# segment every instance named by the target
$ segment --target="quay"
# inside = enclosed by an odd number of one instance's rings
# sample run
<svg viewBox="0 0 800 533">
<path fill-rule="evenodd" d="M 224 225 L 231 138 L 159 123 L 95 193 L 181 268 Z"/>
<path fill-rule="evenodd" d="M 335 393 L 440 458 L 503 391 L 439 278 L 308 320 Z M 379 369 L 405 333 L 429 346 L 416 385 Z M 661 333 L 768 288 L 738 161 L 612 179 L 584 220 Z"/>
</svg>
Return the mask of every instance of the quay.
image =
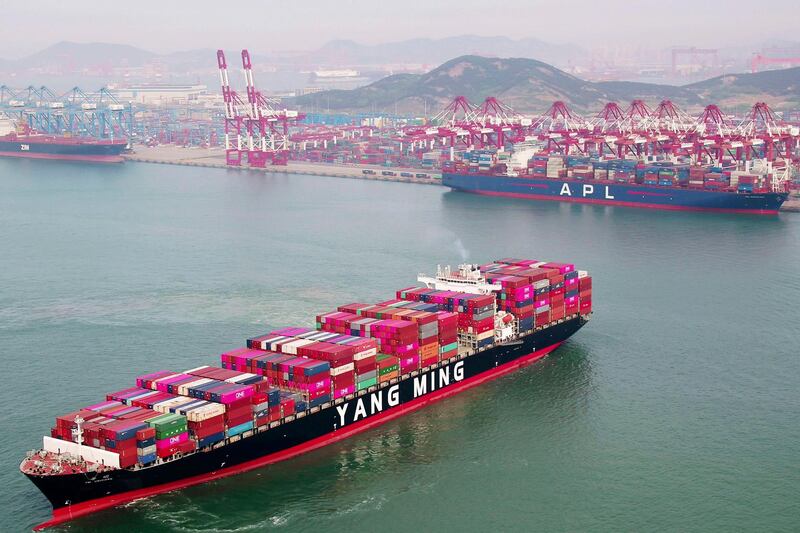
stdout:
<svg viewBox="0 0 800 533">
<path fill-rule="evenodd" d="M 421 169 L 356 165 L 340 165 L 290 161 L 287 166 L 268 166 L 264 168 L 239 167 L 226 165 L 224 148 L 187 148 L 169 145 L 163 145 L 154 147 L 136 146 L 132 152 L 123 156 L 126 161 L 148 163 L 203 167 L 282 174 L 298 174 L 347 178 L 435 185 L 441 185 L 441 173 Z M 401 172 L 416 174 L 427 174 L 429 178 L 407 177 L 400 176 Z M 382 171 L 391 171 L 397 175 L 391 176 L 383 175 Z M 373 174 L 364 174 L 363 169 L 376 172 Z"/>
</svg>

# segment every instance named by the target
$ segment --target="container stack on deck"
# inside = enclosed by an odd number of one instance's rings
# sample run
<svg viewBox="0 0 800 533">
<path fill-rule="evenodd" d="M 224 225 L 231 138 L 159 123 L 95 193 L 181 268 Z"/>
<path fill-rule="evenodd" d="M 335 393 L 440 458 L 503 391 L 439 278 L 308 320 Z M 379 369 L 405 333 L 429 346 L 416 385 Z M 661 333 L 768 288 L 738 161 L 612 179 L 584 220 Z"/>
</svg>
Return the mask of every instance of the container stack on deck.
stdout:
<svg viewBox="0 0 800 533">
<path fill-rule="evenodd" d="M 724 157 L 718 165 L 693 163 L 688 156 L 667 157 L 663 156 L 651 156 L 639 159 L 574 155 L 561 155 L 541 153 L 530 157 L 525 168 L 515 170 L 523 177 L 557 179 L 595 180 L 663 187 L 677 187 L 734 192 L 766 192 L 771 190 L 773 175 L 765 170 L 750 170 L 747 162 Z M 443 172 L 489 174 L 505 172 L 509 153 L 484 150 L 455 152 L 455 160 L 442 162 Z M 787 163 L 782 160 L 773 161 L 775 171 L 784 171 Z"/>
<path fill-rule="evenodd" d="M 377 343 L 376 352 L 390 356 L 397 358 L 401 374 L 420 367 L 420 349 L 415 324 L 405 321 L 377 317 L 392 316 L 388 309 L 383 312 L 370 310 L 378 307 L 367 304 L 350 304 L 339 308 L 360 311 L 359 313 L 340 311 L 317 316 L 317 327 L 323 331 L 334 332 L 345 332 L 350 335 L 372 339 Z"/>
<path fill-rule="evenodd" d="M 76 415 L 83 417 L 83 445 L 117 453 L 121 467 L 145 465 L 204 448 L 354 393 L 458 356 L 460 345 L 469 349 L 482 349 L 494 343 L 496 328 L 505 328 L 512 319 L 521 334 L 550 325 L 568 316 L 591 313 L 592 278 L 575 270 L 573 264 L 511 259 L 503 259 L 479 267 L 487 280 L 501 289 L 495 294 L 478 294 L 413 287 L 396 291 L 396 298 L 375 304 L 355 303 L 340 306 L 336 311 L 316 316 L 316 329 L 286 327 L 247 340 L 247 346 L 220 354 L 221 367 L 203 366 L 181 372 L 161 371 L 139 376 L 134 387 L 107 394 L 105 401 L 57 418 L 51 437 L 76 442 Z"/>
<path fill-rule="evenodd" d="M 309 366 L 308 360 L 328 362 L 329 370 L 317 368 L 320 374 L 314 374 L 313 386 L 305 388 L 309 407 L 314 407 L 329 400 L 353 393 L 359 385 L 365 387 L 368 382 L 374 383 L 377 378 L 377 368 L 375 360 L 377 353 L 377 342 L 372 339 L 365 339 L 357 336 L 316 331 L 305 328 L 284 328 L 267 335 L 248 340 L 248 346 L 294 356 L 298 359 L 306 359 L 306 363 L 295 361 L 296 364 Z"/>
<path fill-rule="evenodd" d="M 462 344 L 479 348 L 486 346 L 492 343 L 494 339 L 494 319 L 496 312 L 495 297 L 491 295 L 470 294 L 451 291 L 441 291 L 419 287 L 412 287 L 398 290 L 396 294 L 397 299 L 435 304 L 440 311 L 455 312 L 457 316 L 457 335 Z"/>
<path fill-rule="evenodd" d="M 535 178 L 597 180 L 665 187 L 681 187 L 719 191 L 758 192 L 767 192 L 771 188 L 772 174 L 745 170 L 737 170 L 737 162 L 727 158 L 720 166 L 692 164 L 688 158 L 677 158 L 673 160 L 661 160 L 653 158 L 646 162 L 630 159 L 603 159 L 584 156 L 536 155 L 529 160 L 526 175 Z M 782 162 L 775 162 L 775 169 L 782 168 Z"/>
</svg>

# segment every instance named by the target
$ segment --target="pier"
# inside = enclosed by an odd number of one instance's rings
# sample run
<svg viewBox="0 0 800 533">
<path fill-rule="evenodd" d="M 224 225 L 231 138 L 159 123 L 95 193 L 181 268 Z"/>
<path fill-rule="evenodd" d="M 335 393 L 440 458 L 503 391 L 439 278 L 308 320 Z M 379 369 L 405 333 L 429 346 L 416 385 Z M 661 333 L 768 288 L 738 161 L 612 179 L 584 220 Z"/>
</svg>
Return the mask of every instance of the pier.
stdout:
<svg viewBox="0 0 800 533">
<path fill-rule="evenodd" d="M 123 155 L 126 161 L 161 164 L 216 168 L 241 171 L 263 172 L 273 174 L 297 174 L 371 180 L 422 184 L 429 185 L 441 185 L 441 173 L 419 169 L 390 167 L 320 164 L 290 161 L 287 166 L 268 166 L 260 168 L 230 166 L 226 164 L 224 148 L 185 148 L 172 145 L 163 145 L 154 147 L 136 146 L 133 152 Z M 429 178 L 407 177 L 401 176 L 400 173 L 427 174 Z M 382 171 L 388 171 L 396 174 L 392 176 L 383 175 Z M 375 174 L 364 174 L 363 170 L 373 170 Z"/>
</svg>

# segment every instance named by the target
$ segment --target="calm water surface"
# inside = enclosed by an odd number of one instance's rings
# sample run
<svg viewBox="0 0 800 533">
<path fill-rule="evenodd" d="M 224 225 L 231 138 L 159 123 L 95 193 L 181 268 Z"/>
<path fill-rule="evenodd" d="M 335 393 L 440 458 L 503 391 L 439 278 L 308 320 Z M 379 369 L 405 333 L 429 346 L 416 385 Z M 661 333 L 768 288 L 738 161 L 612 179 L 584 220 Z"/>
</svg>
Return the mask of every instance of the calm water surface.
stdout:
<svg viewBox="0 0 800 533">
<path fill-rule="evenodd" d="M 99 400 L 106 392 L 130 386 L 135 375 L 149 370 L 186 368 L 217 361 L 217 354 L 272 326 L 311 325 L 314 314 L 351 301 L 385 299 L 440 263 L 487 260 L 510 255 L 571 261 L 595 275 L 595 319 L 548 360 L 323 450 L 247 474 L 134 503 L 68 524 L 63 531 L 130 530 L 199 532 L 356 530 L 421 531 L 503 530 L 561 532 L 590 531 L 796 531 L 800 523 L 800 364 L 797 353 L 800 292 L 800 214 L 772 218 L 674 213 L 593 206 L 575 206 L 477 197 L 428 186 L 137 164 L 103 166 L 0 160 L 0 356 L 4 362 L 0 390 L 0 525 L 4 531 L 24 530 L 49 517 L 49 505 L 16 468 L 25 451 L 38 445 L 57 415 Z"/>
</svg>

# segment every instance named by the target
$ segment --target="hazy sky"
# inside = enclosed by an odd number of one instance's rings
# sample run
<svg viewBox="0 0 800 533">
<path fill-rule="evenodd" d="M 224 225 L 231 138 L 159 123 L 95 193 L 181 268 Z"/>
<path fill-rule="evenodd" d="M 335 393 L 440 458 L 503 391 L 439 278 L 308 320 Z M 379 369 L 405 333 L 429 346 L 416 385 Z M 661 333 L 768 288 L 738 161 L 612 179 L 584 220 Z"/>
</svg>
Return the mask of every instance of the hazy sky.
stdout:
<svg viewBox="0 0 800 533">
<path fill-rule="evenodd" d="M 413 0 L 391 1 L 382 0 L 230 1 L 137 0 L 117 1 L 56 0 L 6 1 L 1 4 L 0 58 L 17 58 L 61 40 L 131 44 L 160 53 L 195 48 L 248 48 L 255 51 L 312 49 L 331 39 L 350 39 L 370 44 L 419 37 L 440 37 L 466 34 L 487 35 L 507 35 L 514 38 L 533 37 L 552 42 L 581 44 L 588 48 L 599 45 L 641 44 L 649 48 L 674 45 L 723 46 L 754 43 L 768 38 L 799 40 L 800 12 L 797 0 L 770 0 L 763 2 L 732 0 L 663 0 L 659 1 L 613 0 L 499 0 Z"/>
</svg>

